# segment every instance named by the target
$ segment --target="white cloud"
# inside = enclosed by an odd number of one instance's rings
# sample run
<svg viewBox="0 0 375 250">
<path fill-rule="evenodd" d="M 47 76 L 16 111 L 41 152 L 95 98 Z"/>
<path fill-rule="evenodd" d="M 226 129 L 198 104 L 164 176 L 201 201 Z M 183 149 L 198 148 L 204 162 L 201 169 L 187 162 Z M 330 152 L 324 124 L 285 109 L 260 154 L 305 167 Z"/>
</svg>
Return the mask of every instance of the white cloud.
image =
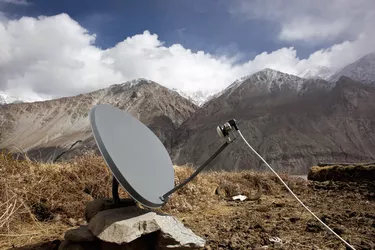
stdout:
<svg viewBox="0 0 375 250">
<path fill-rule="evenodd" d="M 0 24 L 0 88 L 12 94 L 24 98 L 30 93 L 36 93 L 42 98 L 47 98 L 70 95 L 91 91 L 114 84 L 140 77 L 151 79 L 168 87 L 191 91 L 201 89 L 213 91 L 225 86 L 244 72 L 239 72 L 239 67 L 232 65 L 230 58 L 217 58 L 201 51 L 194 53 L 178 44 L 166 48 L 156 35 L 148 32 L 129 37 L 112 48 L 102 50 L 94 46 L 95 36 L 90 34 L 66 14 L 56 16 L 35 18 L 24 17 L 18 20 L 7 21 Z"/>
<path fill-rule="evenodd" d="M 373 27 L 375 20 L 375 1 L 371 0 L 332 0 L 328 1 L 322 0 L 260 0 L 249 1 L 245 0 L 238 0 L 233 2 L 232 8 L 229 10 L 234 14 L 246 19 L 262 19 L 277 22 L 280 26 L 279 39 L 289 41 L 300 40 L 315 43 L 323 41 L 329 41 L 342 38 L 351 39 L 356 37 L 363 32 Z"/>
<path fill-rule="evenodd" d="M 0 23 L 0 88 L 7 90 L 13 95 L 22 96 L 24 99 L 30 93 L 37 93 L 43 98 L 47 98 L 74 94 L 99 88 L 107 84 L 119 83 L 122 79 L 121 74 L 114 71 L 102 58 L 103 51 L 92 45 L 95 40 L 95 36 L 88 34 L 86 30 L 73 20 L 67 14 L 62 14 L 57 16 L 49 17 L 32 18 L 24 17 L 19 20 L 14 20 Z"/>
<path fill-rule="evenodd" d="M 194 53 L 178 44 L 175 44 L 169 47 L 165 47 L 161 41 L 159 41 L 157 35 L 151 35 L 147 30 L 142 34 L 128 38 L 114 47 L 106 51 L 104 55 L 113 60 L 113 68 L 117 71 L 121 72 L 127 80 L 134 78 L 141 77 L 151 79 L 164 84 L 169 87 L 181 88 L 187 91 L 197 90 L 201 88 L 208 90 L 213 90 L 224 86 L 240 73 L 239 68 L 230 63 L 230 59 L 222 58 L 215 58 L 211 55 L 200 51 Z"/>
<path fill-rule="evenodd" d="M 315 51 L 308 59 L 300 60 L 294 48 L 283 48 L 269 53 L 265 52 L 258 55 L 252 60 L 241 64 L 236 63 L 236 57 L 219 57 L 200 51 L 195 53 L 179 44 L 168 46 L 158 39 L 158 35 L 146 31 L 141 34 L 130 37 L 110 48 L 103 50 L 95 46 L 95 35 L 91 34 L 66 14 L 61 14 L 56 16 L 35 18 L 25 17 L 18 20 L 0 20 L 0 91 L 4 91 L 13 96 L 17 96 L 27 100 L 34 100 L 67 96 L 92 91 L 129 80 L 142 77 L 153 80 L 170 88 L 176 88 L 186 92 L 201 91 L 215 91 L 220 90 L 242 76 L 253 73 L 266 67 L 294 74 L 298 74 L 308 68 L 318 66 L 341 67 L 374 50 L 375 35 L 371 33 L 361 34 L 357 39 L 332 46 L 326 50 Z"/>
<path fill-rule="evenodd" d="M 0 0 L 0 4 L 3 3 L 7 4 L 22 5 L 29 5 L 30 3 L 26 0 Z"/>
</svg>

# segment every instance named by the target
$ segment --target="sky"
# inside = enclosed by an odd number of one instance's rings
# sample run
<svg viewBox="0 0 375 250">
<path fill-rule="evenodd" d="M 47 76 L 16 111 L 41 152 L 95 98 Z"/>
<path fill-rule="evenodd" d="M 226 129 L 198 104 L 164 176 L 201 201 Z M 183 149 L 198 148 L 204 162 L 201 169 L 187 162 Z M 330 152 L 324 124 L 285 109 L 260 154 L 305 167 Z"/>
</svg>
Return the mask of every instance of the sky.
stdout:
<svg viewBox="0 0 375 250">
<path fill-rule="evenodd" d="M 336 70 L 375 50 L 375 0 L 332 0 L 328 2 L 321 0 L 190 0 L 139 0 L 135 1 L 115 0 L 46 1 L 36 0 L 0 0 L 0 91 L 25 100 L 41 100 L 85 93 L 137 78 L 147 78 L 167 87 L 181 90 L 188 93 L 199 91 L 211 93 L 221 90 L 237 79 L 268 67 L 290 74 L 303 75 L 307 70 L 326 67 Z"/>
</svg>

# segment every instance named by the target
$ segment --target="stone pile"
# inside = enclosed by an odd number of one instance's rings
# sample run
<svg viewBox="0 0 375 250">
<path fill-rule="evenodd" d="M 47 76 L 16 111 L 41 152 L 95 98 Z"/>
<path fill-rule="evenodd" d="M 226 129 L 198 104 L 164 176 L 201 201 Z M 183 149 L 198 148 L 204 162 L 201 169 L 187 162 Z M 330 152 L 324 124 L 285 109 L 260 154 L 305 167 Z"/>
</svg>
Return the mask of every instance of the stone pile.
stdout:
<svg viewBox="0 0 375 250">
<path fill-rule="evenodd" d="M 70 230 L 65 233 L 64 240 L 59 246 L 59 250 L 120 250 L 132 250 L 153 249 L 157 250 L 170 249 L 202 249 L 205 244 L 205 240 L 196 235 L 189 229 L 185 227 L 182 223 L 172 216 L 158 213 L 142 209 L 137 206 L 130 200 L 125 200 L 119 205 L 114 205 L 111 199 L 99 199 L 89 203 L 86 208 L 85 216 L 88 223 L 86 225 Z"/>
</svg>

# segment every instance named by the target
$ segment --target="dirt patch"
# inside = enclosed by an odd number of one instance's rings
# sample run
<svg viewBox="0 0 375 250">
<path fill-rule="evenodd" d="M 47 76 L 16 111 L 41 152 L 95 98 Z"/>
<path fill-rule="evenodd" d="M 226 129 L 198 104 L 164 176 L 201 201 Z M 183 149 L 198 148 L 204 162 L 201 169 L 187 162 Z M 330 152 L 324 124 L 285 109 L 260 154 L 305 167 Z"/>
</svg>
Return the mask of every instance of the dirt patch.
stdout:
<svg viewBox="0 0 375 250">
<path fill-rule="evenodd" d="M 213 249 L 254 249 L 267 246 L 271 249 L 346 249 L 345 245 L 338 240 L 331 234 L 297 203 L 293 197 L 286 194 L 264 195 L 259 201 L 251 202 L 227 202 L 211 206 L 215 213 L 211 213 L 207 210 L 201 211 L 193 211 L 188 214 L 182 214 L 176 213 L 177 217 L 181 217 L 183 222 L 195 232 L 207 239 L 209 246 Z M 375 249 L 375 230 L 374 226 L 375 202 L 367 199 L 368 187 L 362 186 L 363 190 L 346 189 L 344 185 L 339 188 L 331 186 L 326 189 L 316 188 L 315 183 L 311 183 L 298 193 L 301 199 L 326 223 L 345 239 L 354 245 L 356 249 Z"/>
</svg>

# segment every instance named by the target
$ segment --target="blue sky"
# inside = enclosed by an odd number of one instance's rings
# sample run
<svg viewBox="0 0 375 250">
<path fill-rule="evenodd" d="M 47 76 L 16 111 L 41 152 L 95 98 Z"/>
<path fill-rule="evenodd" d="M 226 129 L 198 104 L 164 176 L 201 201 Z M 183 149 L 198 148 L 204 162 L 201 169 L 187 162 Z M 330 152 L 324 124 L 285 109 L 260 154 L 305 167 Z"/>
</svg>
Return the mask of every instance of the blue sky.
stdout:
<svg viewBox="0 0 375 250">
<path fill-rule="evenodd" d="M 197 92 L 212 94 L 225 88 L 238 78 L 269 68 L 303 77 L 308 72 L 333 72 L 375 50 L 375 0 L 331 0 L 328 5 L 325 0 L 185 0 L 105 0 L 75 0 L 0 0 L 0 93 L 16 96 L 24 100 L 41 100 L 84 93 L 137 78 L 147 78 L 167 87 L 179 90 L 192 95 Z"/>
<path fill-rule="evenodd" d="M 212 0 L 201 1 L 169 0 L 139 0 L 135 1 L 117 0 L 79 0 L 48 1 L 42 0 L 30 0 L 28 5 L 9 5 L 7 10 L 12 17 L 29 16 L 36 17 L 42 15 L 50 16 L 62 13 L 66 13 L 92 33 L 97 34 L 96 45 L 105 48 L 111 47 L 129 36 L 141 33 L 145 30 L 158 34 L 159 38 L 168 45 L 177 43 L 194 51 L 201 50 L 214 54 L 230 54 L 242 52 L 244 59 L 249 59 L 264 51 L 270 52 L 280 48 L 294 46 L 300 58 L 305 58 L 314 51 L 332 45 L 324 42 L 313 45 L 296 41 L 280 41 L 277 36 L 281 26 L 278 22 L 258 19 L 246 20 L 237 15 L 232 15 L 230 11 L 231 7 L 236 1 Z"/>
</svg>

